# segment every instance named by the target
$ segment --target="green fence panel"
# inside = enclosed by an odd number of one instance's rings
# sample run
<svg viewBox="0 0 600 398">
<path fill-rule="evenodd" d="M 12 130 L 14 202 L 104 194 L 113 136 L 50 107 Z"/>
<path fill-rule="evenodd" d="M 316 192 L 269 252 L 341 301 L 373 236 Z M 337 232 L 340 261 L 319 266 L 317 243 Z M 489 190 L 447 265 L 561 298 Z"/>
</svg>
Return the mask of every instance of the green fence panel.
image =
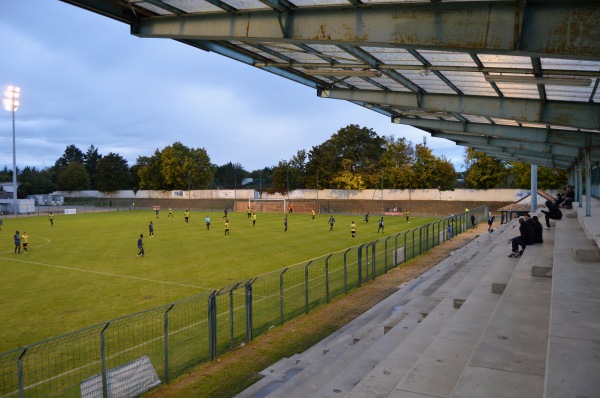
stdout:
<svg viewBox="0 0 600 398">
<path fill-rule="evenodd" d="M 476 224 L 487 221 L 487 207 L 483 206 L 430 224 L 333 253 L 254 278 L 229 285 L 215 292 L 204 293 L 167 305 L 117 319 L 25 347 L 0 354 L 0 397 L 47 397 L 52 396 L 81 397 L 83 383 L 92 380 L 94 392 L 108 392 L 108 374 L 118 369 L 132 373 L 124 375 L 130 380 L 151 368 L 162 381 L 167 381 L 182 374 L 192 366 L 205 362 L 279 325 L 345 294 L 442 243 L 448 239 L 448 225 L 452 226 L 452 237 L 472 228 L 471 215 L 475 216 Z M 140 368 L 127 367 L 140 362 Z M 112 208 L 123 205 L 113 201 Z"/>
</svg>

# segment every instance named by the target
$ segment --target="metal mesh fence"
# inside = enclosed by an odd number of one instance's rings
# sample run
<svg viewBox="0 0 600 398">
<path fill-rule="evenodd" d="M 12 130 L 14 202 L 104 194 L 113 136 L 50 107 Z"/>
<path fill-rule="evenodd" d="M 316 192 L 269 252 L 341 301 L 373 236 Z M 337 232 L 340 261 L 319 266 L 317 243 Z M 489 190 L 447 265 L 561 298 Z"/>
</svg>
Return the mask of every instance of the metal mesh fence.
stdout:
<svg viewBox="0 0 600 398">
<path fill-rule="evenodd" d="M 470 216 L 474 215 L 478 223 L 487 219 L 487 207 L 481 207 L 404 232 L 388 236 L 260 276 L 233 284 L 216 291 L 195 296 L 167 305 L 117 319 L 25 347 L 0 354 L 0 397 L 134 397 L 158 385 L 182 374 L 192 366 L 212 360 L 217 356 L 262 334 L 269 330 L 351 291 L 461 233 L 471 227 Z"/>
</svg>

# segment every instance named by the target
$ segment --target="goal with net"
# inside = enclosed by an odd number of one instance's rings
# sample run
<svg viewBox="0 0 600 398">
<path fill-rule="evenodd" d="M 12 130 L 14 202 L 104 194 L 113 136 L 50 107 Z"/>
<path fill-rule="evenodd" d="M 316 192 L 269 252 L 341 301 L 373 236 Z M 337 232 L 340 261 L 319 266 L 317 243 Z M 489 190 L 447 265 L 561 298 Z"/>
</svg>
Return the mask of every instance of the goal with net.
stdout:
<svg viewBox="0 0 600 398">
<path fill-rule="evenodd" d="M 286 213 L 288 200 L 284 198 L 279 199 L 248 199 L 248 207 L 254 212 L 265 212 Z"/>
</svg>

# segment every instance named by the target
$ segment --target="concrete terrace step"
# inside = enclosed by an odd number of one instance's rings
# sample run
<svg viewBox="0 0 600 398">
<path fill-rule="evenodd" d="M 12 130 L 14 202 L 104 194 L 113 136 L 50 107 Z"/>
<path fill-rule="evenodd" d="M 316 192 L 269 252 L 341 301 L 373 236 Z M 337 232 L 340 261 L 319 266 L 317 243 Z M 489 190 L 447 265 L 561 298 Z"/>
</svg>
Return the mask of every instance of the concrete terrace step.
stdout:
<svg viewBox="0 0 600 398">
<path fill-rule="evenodd" d="M 573 247 L 583 245 L 592 246 L 594 242 L 586 236 L 594 223 L 588 217 L 583 227 L 576 218 L 566 218 L 557 225 L 554 256 L 549 337 L 547 352 L 547 366 L 544 390 L 544 398 L 570 397 L 595 397 L 600 396 L 600 304 L 600 262 L 589 262 L 577 261 Z M 594 228 L 598 228 L 598 216 Z M 600 207 L 598 207 L 595 214 L 599 214 Z M 584 234 L 584 228 L 589 229 Z"/>
<path fill-rule="evenodd" d="M 544 382 L 550 309 L 551 279 L 534 277 L 531 272 L 532 265 L 539 263 L 540 258 L 552 258 L 554 244 L 553 231 L 546 231 L 543 244 L 528 246 L 518 263 L 503 294 L 498 303 L 478 343 L 453 392 L 450 397 L 494 397 L 501 396 L 538 397 L 542 396 Z"/>
<path fill-rule="evenodd" d="M 418 343 L 423 338 L 419 335 L 415 336 L 417 342 L 407 340 L 384 359 L 349 393 L 348 397 L 366 397 L 405 396 L 412 393 L 439 396 L 449 396 L 482 332 L 499 299 L 499 295 L 490 293 L 490 286 L 498 274 L 505 272 L 510 273 L 514 269 L 516 261 L 505 256 L 507 250 L 502 237 L 502 242 L 483 258 L 478 259 L 477 266 L 465 280 L 465 284 L 470 286 L 470 291 L 464 296 L 465 302 L 428 345 L 419 347 Z M 438 309 L 444 311 L 451 303 L 446 303 Z M 417 334 L 428 332 L 421 327 Z M 481 278 L 474 276 L 478 273 L 483 274 Z"/>
<path fill-rule="evenodd" d="M 481 236 L 450 257 L 427 272 L 422 277 L 403 285 L 398 292 L 366 313 L 354 322 L 361 327 L 349 326 L 344 328 L 309 350 L 287 361 L 283 360 L 263 372 L 266 377 L 237 397 L 318 396 L 343 396 L 343 392 L 349 390 L 385 356 L 419 325 L 420 314 L 427 314 L 439 303 L 445 300 L 444 304 L 445 312 L 451 314 L 457 312 L 453 307 L 453 300 L 456 296 L 467 297 L 472 288 L 456 288 L 464 278 L 476 278 L 475 274 L 468 267 L 476 267 L 481 258 L 473 260 L 469 266 L 466 266 L 474 256 L 480 257 L 488 255 L 490 250 L 499 245 L 504 245 L 504 238 L 496 239 L 503 233 L 499 231 L 493 234 Z M 386 318 L 374 317 L 373 312 L 386 315 Z M 422 323 L 432 323 L 430 314 Z M 456 295 L 450 295 L 454 288 Z M 482 267 L 481 272 L 488 272 Z"/>
</svg>

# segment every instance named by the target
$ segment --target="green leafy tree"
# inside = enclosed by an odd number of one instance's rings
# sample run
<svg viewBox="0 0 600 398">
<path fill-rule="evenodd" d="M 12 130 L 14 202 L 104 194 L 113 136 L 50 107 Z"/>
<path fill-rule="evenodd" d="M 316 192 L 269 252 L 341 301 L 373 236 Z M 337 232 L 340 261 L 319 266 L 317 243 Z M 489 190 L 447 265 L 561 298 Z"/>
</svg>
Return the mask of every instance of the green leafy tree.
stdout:
<svg viewBox="0 0 600 398">
<path fill-rule="evenodd" d="M 2 170 L 0 170 L 0 181 L 12 181 L 12 170 L 8 169 L 6 164 Z"/>
<path fill-rule="evenodd" d="M 64 191 L 78 191 L 90 189 L 90 180 L 85 167 L 83 164 L 74 161 L 65 166 L 59 168 L 59 172 L 57 176 L 57 189 Z"/>
<path fill-rule="evenodd" d="M 404 138 L 394 139 L 394 137 L 386 137 L 386 150 L 383 154 L 380 161 L 380 166 L 383 170 L 384 182 L 385 189 L 408 189 L 413 178 L 413 171 L 411 165 L 414 160 L 414 147 L 411 142 Z"/>
<path fill-rule="evenodd" d="M 342 189 L 362 190 L 365 189 L 365 185 L 363 181 L 362 176 L 353 172 L 352 170 L 354 166 L 352 160 L 348 159 L 344 159 L 342 162 L 342 170 L 334 178 L 332 182 L 335 188 Z"/>
<path fill-rule="evenodd" d="M 250 173 L 250 177 L 252 177 L 255 182 L 257 182 L 264 187 L 268 186 L 272 184 L 273 176 L 273 167 L 264 167 L 263 169 L 255 170 Z"/>
<path fill-rule="evenodd" d="M 537 175 L 537 183 L 538 189 L 558 189 L 562 188 L 567 184 L 568 178 L 567 172 L 563 170 L 556 170 L 548 167 L 538 166 Z M 516 188 L 527 189 L 531 189 L 531 165 L 519 162 L 512 162 L 510 165 L 510 172 L 513 177 L 513 181 Z"/>
<path fill-rule="evenodd" d="M 101 158 L 98 162 L 96 166 L 97 189 L 103 192 L 113 191 L 127 189 L 131 189 L 131 174 L 126 160 L 121 156 L 111 152 L 106 156 Z"/>
<path fill-rule="evenodd" d="M 478 152 L 471 148 L 467 148 L 465 151 L 464 161 L 466 170 L 465 183 L 467 187 L 478 189 L 489 189 L 501 187 L 509 173 L 505 163 L 502 161 Z"/>
<path fill-rule="evenodd" d="M 165 185 L 165 189 L 175 189 L 186 190 L 192 187 L 201 188 L 203 189 L 210 185 L 211 175 L 211 165 L 209 156 L 203 148 L 196 149 L 192 148 L 191 149 L 179 142 L 175 143 L 163 149 L 160 156 L 161 162 L 161 170 Z"/>
<path fill-rule="evenodd" d="M 378 136 L 372 129 L 361 127 L 357 125 L 349 125 L 341 129 L 328 140 L 322 144 L 312 148 L 308 155 L 309 160 L 306 165 L 306 172 L 311 177 L 307 181 L 308 187 L 312 188 L 316 185 L 314 180 L 318 169 L 319 175 L 319 186 L 326 187 L 336 186 L 334 179 L 338 179 L 341 172 L 351 172 L 360 176 L 367 188 L 379 186 L 381 181 L 381 169 L 379 165 L 379 160 L 385 151 L 386 141 L 383 137 Z M 350 165 L 351 170 L 344 169 Z M 351 163 L 344 162 L 347 158 Z"/>
<path fill-rule="evenodd" d="M 411 189 L 432 189 L 449 190 L 453 189 L 454 183 L 456 180 L 456 173 L 451 162 L 445 158 L 437 158 L 433 153 L 431 149 L 419 143 L 415 148 L 415 160 L 412 167 L 413 171 L 413 179 L 411 182 Z"/>
<path fill-rule="evenodd" d="M 68 145 L 65 150 L 63 154 L 55 163 L 55 167 L 58 168 L 62 166 L 67 166 L 72 163 L 76 162 L 80 164 L 85 164 L 85 156 L 81 150 L 74 145 Z"/>
<path fill-rule="evenodd" d="M 96 171 L 98 163 L 102 158 L 102 155 L 98 153 L 98 148 L 94 147 L 94 145 L 91 145 L 86 152 L 83 157 L 83 161 L 89 176 L 90 176 L 91 185 L 92 189 L 97 189 L 97 180 Z"/>
<path fill-rule="evenodd" d="M 56 186 L 53 182 L 53 176 L 50 168 L 39 170 L 34 167 L 27 166 L 19 173 L 18 180 L 21 184 L 18 189 L 18 198 L 24 198 L 29 195 L 40 194 L 47 194 L 55 190 Z"/>
<path fill-rule="evenodd" d="M 225 188 L 232 188 L 239 187 L 242 180 L 248 177 L 249 173 L 245 170 L 241 164 L 229 162 L 229 163 L 219 166 L 214 167 L 215 171 L 214 173 L 217 186 Z"/>
<path fill-rule="evenodd" d="M 289 186 L 290 190 L 306 188 L 316 188 L 316 179 L 310 179 L 314 182 L 312 186 L 308 186 L 306 180 L 306 166 L 307 154 L 305 150 L 300 150 L 287 162 L 289 177 Z"/>
<path fill-rule="evenodd" d="M 137 172 L 139 179 L 139 189 L 148 190 L 161 190 L 165 189 L 165 184 L 161 169 L 161 152 L 156 148 L 154 155 L 149 157 L 147 156 L 139 156 L 136 161 L 136 163 L 133 167 Z"/>
<path fill-rule="evenodd" d="M 435 182 L 435 175 L 436 159 L 431 150 L 424 145 L 421 144 L 417 144 L 415 150 L 415 159 L 412 166 L 413 172 L 413 178 L 411 182 L 411 189 L 425 189 L 438 188 Z"/>
<path fill-rule="evenodd" d="M 289 170 L 288 161 L 279 161 L 278 165 L 273 168 L 272 178 L 273 186 L 276 192 L 282 193 L 287 192 L 288 188 L 288 178 Z"/>
<path fill-rule="evenodd" d="M 435 171 L 434 175 L 435 181 L 434 185 L 437 184 L 439 190 L 453 190 L 457 179 L 457 174 L 453 164 L 449 159 L 442 155 L 441 157 L 436 159 L 436 164 Z"/>
</svg>

